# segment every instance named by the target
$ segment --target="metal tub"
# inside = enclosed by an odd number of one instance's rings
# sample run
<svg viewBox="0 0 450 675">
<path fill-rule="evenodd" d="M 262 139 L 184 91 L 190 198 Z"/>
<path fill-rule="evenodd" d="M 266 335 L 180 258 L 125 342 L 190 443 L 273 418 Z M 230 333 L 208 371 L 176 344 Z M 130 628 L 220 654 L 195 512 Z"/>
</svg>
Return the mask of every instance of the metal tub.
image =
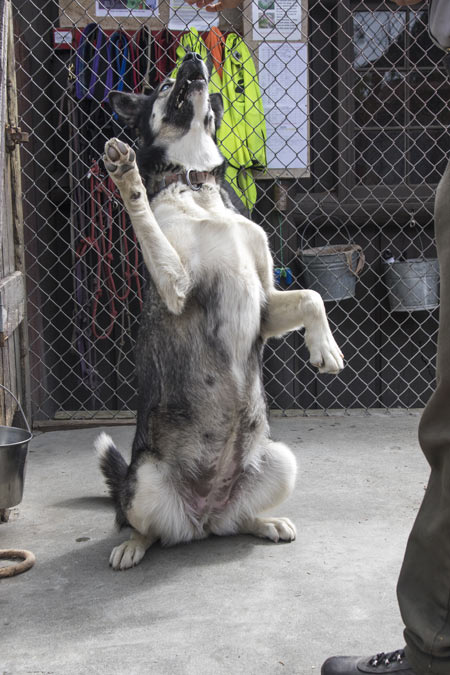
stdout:
<svg viewBox="0 0 450 675">
<path fill-rule="evenodd" d="M 29 427 L 21 406 L 17 399 L 7 388 L 0 384 L 0 387 L 4 389 L 10 393 L 16 401 L 21 412 L 24 418 L 27 429 L 23 429 L 15 427 L 0 426 L 0 509 L 6 509 L 15 506 L 21 502 L 23 494 L 26 462 L 28 448 L 28 444 L 32 437 L 31 431 Z"/>
</svg>

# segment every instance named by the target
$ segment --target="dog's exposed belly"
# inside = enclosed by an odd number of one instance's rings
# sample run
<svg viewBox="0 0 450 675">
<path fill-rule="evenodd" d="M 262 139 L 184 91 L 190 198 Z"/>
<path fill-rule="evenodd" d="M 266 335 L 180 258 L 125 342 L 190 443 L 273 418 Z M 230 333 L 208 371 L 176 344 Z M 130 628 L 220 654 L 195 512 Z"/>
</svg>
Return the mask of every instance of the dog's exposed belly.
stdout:
<svg viewBox="0 0 450 675">
<path fill-rule="evenodd" d="M 239 458 L 229 457 L 226 446 L 216 459 L 198 477 L 187 479 L 180 490 L 187 514 L 194 524 L 201 527 L 205 525 L 211 515 L 220 513 L 229 505 L 243 470 L 242 464 Z"/>
<path fill-rule="evenodd" d="M 148 360 L 147 345 L 140 351 L 140 345 L 150 342 L 154 345 L 156 337 L 152 335 L 151 324 L 158 323 L 158 334 L 165 336 L 164 344 L 156 345 L 154 355 L 159 357 L 138 368 L 139 390 L 143 400 L 149 401 L 149 406 L 143 414 L 138 414 L 137 426 L 146 437 L 145 443 L 161 461 L 171 466 L 188 516 L 195 522 L 204 522 L 209 514 L 225 508 L 239 486 L 239 479 L 251 459 L 252 451 L 267 434 L 264 394 L 261 379 L 261 362 L 262 342 L 256 334 L 250 342 L 243 334 L 239 350 L 228 337 L 240 332 L 235 324 L 230 330 L 229 321 L 235 322 L 235 317 L 229 318 L 221 300 L 220 280 L 216 280 L 191 295 L 182 315 L 177 317 L 164 310 L 160 313 L 158 299 L 153 296 L 146 305 L 138 348 L 143 360 Z M 244 334 L 245 317 L 241 317 L 241 329 Z"/>
<path fill-rule="evenodd" d="M 180 490 L 186 509 L 187 515 L 197 524 L 202 525 L 206 524 L 210 516 L 217 515 L 227 508 L 240 491 L 243 482 L 250 471 L 257 471 L 257 465 L 251 465 L 255 451 L 259 452 L 264 438 L 267 434 L 266 420 L 264 416 L 260 397 L 255 402 L 254 417 L 250 421 L 247 411 L 236 411 L 237 424 L 227 439 L 223 438 L 223 445 L 205 446 L 201 454 L 204 464 L 194 476 L 184 476 Z M 255 412 L 259 405 L 259 413 Z"/>
</svg>

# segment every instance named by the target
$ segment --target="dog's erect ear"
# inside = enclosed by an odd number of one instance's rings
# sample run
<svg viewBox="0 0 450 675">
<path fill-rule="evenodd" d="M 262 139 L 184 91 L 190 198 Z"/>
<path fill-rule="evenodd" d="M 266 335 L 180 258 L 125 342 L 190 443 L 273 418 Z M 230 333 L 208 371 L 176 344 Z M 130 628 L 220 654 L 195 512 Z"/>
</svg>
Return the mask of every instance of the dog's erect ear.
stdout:
<svg viewBox="0 0 450 675">
<path fill-rule="evenodd" d="M 215 116 L 215 126 L 216 130 L 219 128 L 223 118 L 224 110 L 222 95 L 218 93 L 211 93 L 210 96 L 210 100 L 211 108 Z"/>
<path fill-rule="evenodd" d="M 137 126 L 137 122 L 141 114 L 146 96 L 113 91 L 109 93 L 109 101 L 113 111 L 117 113 L 118 117 L 129 127 L 134 128 Z"/>
</svg>

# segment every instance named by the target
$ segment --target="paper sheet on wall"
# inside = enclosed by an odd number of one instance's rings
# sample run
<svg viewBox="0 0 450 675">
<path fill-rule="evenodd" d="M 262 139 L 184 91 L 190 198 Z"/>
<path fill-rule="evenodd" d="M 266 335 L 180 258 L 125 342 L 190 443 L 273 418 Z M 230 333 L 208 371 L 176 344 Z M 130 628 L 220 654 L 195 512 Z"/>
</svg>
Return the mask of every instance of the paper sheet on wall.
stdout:
<svg viewBox="0 0 450 675">
<path fill-rule="evenodd" d="M 260 69 L 259 78 L 262 94 L 267 130 L 267 160 L 269 169 L 309 169 L 308 78 L 307 45 L 303 43 L 280 42 L 260 44 L 258 53 Z"/>
<path fill-rule="evenodd" d="M 217 13 L 212 13 L 205 10 L 200 10 L 195 7 L 188 4 L 183 0 L 170 0 L 169 19 L 168 28 L 172 30 L 177 30 L 186 31 L 187 27 L 193 27 L 200 31 L 208 30 L 214 25 L 218 25 L 218 20 Z"/>
<path fill-rule="evenodd" d="M 159 15 L 158 4 L 157 0 L 96 0 L 96 16 L 104 16 L 137 17 L 156 17 Z"/>
<path fill-rule="evenodd" d="M 253 40 L 258 41 L 263 40 L 283 40 L 296 41 L 302 39 L 301 29 L 302 23 L 302 13 L 301 0 L 253 0 L 252 7 Z"/>
</svg>

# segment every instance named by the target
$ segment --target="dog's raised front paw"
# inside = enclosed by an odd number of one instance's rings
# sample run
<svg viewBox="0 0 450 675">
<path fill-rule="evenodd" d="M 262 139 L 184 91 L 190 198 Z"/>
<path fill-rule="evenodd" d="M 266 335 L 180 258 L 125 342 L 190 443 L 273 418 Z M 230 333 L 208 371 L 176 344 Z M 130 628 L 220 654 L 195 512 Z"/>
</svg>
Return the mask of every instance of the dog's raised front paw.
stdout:
<svg viewBox="0 0 450 675">
<path fill-rule="evenodd" d="M 310 361 L 312 365 L 318 368 L 320 373 L 338 374 L 344 367 L 343 355 L 338 346 L 328 326 L 310 330 L 308 335 L 304 335 L 310 352 Z"/>
<path fill-rule="evenodd" d="M 104 163 L 107 170 L 113 180 L 122 178 L 124 174 L 136 167 L 135 156 L 135 152 L 126 144 L 116 138 L 112 138 L 105 143 L 105 154 L 103 158 Z"/>
<path fill-rule="evenodd" d="M 293 541 L 296 537 L 296 529 L 293 523 L 287 518 L 263 518 L 257 517 L 250 522 L 245 529 L 246 532 L 262 538 L 267 538 L 275 542 L 284 541 Z"/>
</svg>

